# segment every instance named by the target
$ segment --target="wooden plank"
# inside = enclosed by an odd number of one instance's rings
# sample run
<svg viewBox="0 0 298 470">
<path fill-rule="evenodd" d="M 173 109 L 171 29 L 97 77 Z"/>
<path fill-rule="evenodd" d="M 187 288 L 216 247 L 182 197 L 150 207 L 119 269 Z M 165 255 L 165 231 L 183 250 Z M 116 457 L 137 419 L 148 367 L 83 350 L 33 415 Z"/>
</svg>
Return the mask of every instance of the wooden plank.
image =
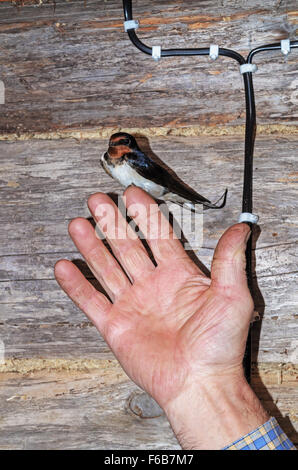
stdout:
<svg viewBox="0 0 298 470">
<path fill-rule="evenodd" d="M 1 106 L 0 129 L 2 133 L 57 130 L 62 129 L 115 126 L 128 126 L 132 127 L 204 125 L 216 126 L 241 124 L 244 120 L 244 97 L 242 80 L 236 63 L 226 58 L 210 63 L 209 58 L 169 58 L 156 63 L 133 47 L 124 32 L 121 1 L 94 1 L 86 2 L 57 0 L 55 10 L 53 5 L 26 5 L 18 9 L 4 1 L 0 3 L 0 75 L 6 87 L 5 104 Z M 252 48 L 262 44 L 279 41 L 295 31 L 297 20 L 296 1 L 283 2 L 269 1 L 262 5 L 254 0 L 235 2 L 231 0 L 218 4 L 208 0 L 199 3 L 193 0 L 181 4 L 160 0 L 152 2 L 138 2 L 135 6 L 135 17 L 141 21 L 140 37 L 149 44 L 162 44 L 163 48 L 174 47 L 208 46 L 211 42 L 236 49 L 245 55 Z M 259 121 L 272 124 L 297 122 L 294 110 L 297 103 L 295 74 L 298 54 L 294 51 L 285 63 L 280 53 L 266 54 L 256 58 L 260 69 L 254 78 Z"/>
<path fill-rule="evenodd" d="M 78 141 L 65 139 L 57 141 L 2 142 L 2 166 L 1 170 L 0 213 L 3 235 L 0 242 L 1 261 L 1 337 L 5 341 L 7 357 L 65 357 L 112 357 L 105 344 L 78 309 L 66 298 L 54 281 L 53 266 L 58 259 L 65 257 L 76 261 L 86 274 L 92 278 L 68 236 L 67 229 L 68 221 L 75 216 L 90 216 L 85 202 L 91 193 L 99 190 L 121 194 L 122 188 L 99 167 L 99 156 L 106 149 L 107 140 Z M 258 137 L 256 146 L 255 171 L 255 210 L 260 216 L 261 233 L 257 241 L 255 254 L 258 284 L 264 298 L 257 294 L 256 303 L 262 313 L 266 304 L 262 328 L 256 325 L 254 347 L 256 356 L 260 362 L 297 362 L 294 323 L 296 303 L 295 296 L 295 247 L 297 227 L 295 222 L 296 206 L 294 158 L 297 140 L 292 136 Z M 197 253 L 202 262 L 210 266 L 214 246 L 226 227 L 236 221 L 241 203 L 243 143 L 236 137 L 207 137 L 187 138 L 169 136 L 150 140 L 151 149 L 177 172 L 179 176 L 200 192 L 214 199 L 226 187 L 230 188 L 227 207 L 221 211 L 209 211 L 204 214 L 204 245 Z M 149 142 L 145 138 L 139 139 L 141 147 L 148 148 Z M 261 343 L 257 349 L 259 335 Z"/>
<path fill-rule="evenodd" d="M 27 374 L 13 373 L 1 374 L 0 391 L 1 402 L 1 440 L 0 449 L 112 449 L 146 449 L 176 449 L 180 448 L 164 416 L 160 416 L 153 403 L 145 402 L 143 393 L 129 380 L 115 361 L 100 360 L 96 367 L 88 369 L 73 369 L 49 370 L 45 368 L 40 370 L 28 369 Z M 297 444 L 298 417 L 293 408 L 297 370 L 291 366 L 281 366 L 278 371 L 272 364 L 253 370 L 253 386 L 268 411 L 278 419 L 288 436 Z M 152 411 L 151 419 L 143 419 L 132 406 L 132 398 L 137 398 L 140 409 Z"/>
<path fill-rule="evenodd" d="M 0 384 L 0 393 L 2 406 L 0 410 L 1 418 L 0 432 L 1 438 L 0 449 L 164 449 L 180 449 L 165 416 L 144 419 L 134 413 L 129 405 L 131 398 L 142 393 L 125 375 L 120 368 L 111 363 L 105 364 L 103 360 L 101 369 L 82 372 L 53 372 L 43 371 L 22 377 L 18 374 L 2 374 L 3 380 Z"/>
<path fill-rule="evenodd" d="M 113 358 L 109 349 L 96 330 L 86 319 L 84 315 L 62 293 L 54 280 L 47 280 L 33 281 L 2 282 L 0 337 L 5 343 L 6 358 L 38 357 L 49 358 L 53 357 L 66 358 Z M 263 315 L 263 320 L 254 326 L 254 359 L 262 363 L 271 362 L 289 362 L 298 363 L 297 352 L 297 343 L 298 327 L 297 323 L 296 274 L 287 274 L 260 278 L 258 284 L 263 297 L 257 300 L 257 307 Z"/>
<path fill-rule="evenodd" d="M 0 277 L 1 281 L 21 281 L 47 280 L 53 278 L 53 267 L 56 261 L 60 258 L 65 258 L 75 260 L 84 274 L 89 278 L 93 278 L 92 274 L 87 267 L 80 254 L 75 251 L 64 252 L 63 251 L 55 253 L 48 253 L 9 255 L 0 257 L 1 266 L 0 271 Z M 255 257 L 256 273 L 258 278 L 265 277 L 287 273 L 295 272 L 297 268 L 296 258 L 297 244 L 295 243 L 284 244 L 264 247 L 255 249 Z M 213 253 L 213 249 L 203 248 L 196 251 L 201 262 L 210 269 Z"/>
<path fill-rule="evenodd" d="M 67 234 L 67 222 L 74 216 L 89 216 L 85 201 L 90 193 L 100 190 L 121 193 L 122 189 L 99 168 L 99 155 L 106 149 L 107 140 L 76 141 L 67 139 L 58 141 L 1 142 L 2 153 L 0 201 L 1 236 L 0 249 L 0 313 L 0 338 L 4 341 L 6 362 L 0 369 L 1 422 L 0 426 L 1 448 L 30 449 L 110 449 L 112 441 L 114 449 L 179 449 L 164 415 L 145 420 L 135 415 L 129 407 L 132 397 L 138 397 L 142 407 L 148 412 L 147 400 L 121 370 L 109 349 L 96 330 L 58 287 L 53 276 L 54 262 L 60 258 L 75 259 L 85 274 L 91 277 Z M 258 285 L 263 297 L 257 296 L 257 303 L 261 311 L 265 308 L 263 320 L 254 327 L 253 336 L 254 361 L 258 361 L 258 368 L 253 370 L 253 386 L 267 410 L 278 419 L 292 440 L 297 443 L 298 419 L 294 404 L 296 400 L 296 370 L 292 363 L 297 363 L 297 316 L 295 246 L 296 239 L 295 156 L 296 145 L 295 136 L 258 137 L 256 148 L 255 173 L 255 210 L 260 216 L 261 231 L 255 250 Z M 197 254 L 209 267 L 214 246 L 225 228 L 238 219 L 241 196 L 242 162 L 243 141 L 238 137 L 214 137 L 186 138 L 169 136 L 150 140 L 151 149 L 193 187 L 208 196 L 217 196 L 226 185 L 229 189 L 228 205 L 223 211 L 212 211 L 204 215 L 204 246 Z M 141 139 L 142 146 L 148 147 L 148 141 Z M 150 404 L 149 412 L 156 409 Z"/>
<path fill-rule="evenodd" d="M 237 65 L 225 58 L 211 64 L 207 58 L 173 58 L 156 63 L 134 49 L 123 32 L 121 2 L 91 0 L 87 2 L 58 0 L 55 6 L 26 0 L 19 8 L 0 0 L 0 77 L 6 88 L 6 104 L 0 106 L 0 139 L 63 138 L 77 128 L 76 139 L 1 143 L 0 204 L 0 339 L 4 341 L 6 362 L 0 368 L 0 449 L 111 449 L 142 449 L 179 449 L 178 444 L 166 420 L 156 405 L 129 380 L 96 330 L 60 290 L 53 277 L 53 264 L 61 257 L 75 260 L 85 274 L 95 282 L 66 233 L 69 220 L 76 216 L 89 216 L 86 201 L 90 193 L 100 190 L 121 193 L 122 189 L 99 168 L 99 157 L 106 148 L 109 129 L 123 127 L 143 127 L 145 133 L 224 133 L 237 132 L 238 136 L 185 138 L 170 136 L 140 140 L 145 148 L 149 147 L 194 188 L 214 200 L 226 185 L 229 189 L 228 205 L 223 211 L 210 211 L 204 215 L 204 243 L 198 254 L 201 260 L 209 267 L 214 246 L 225 227 L 237 220 L 241 202 L 243 138 L 240 134 L 244 120 L 244 97 Z M 297 371 L 297 312 L 295 247 L 297 242 L 295 153 L 297 146 L 293 125 L 295 121 L 297 54 L 295 50 L 285 62 L 280 53 L 258 56 L 259 71 L 254 77 L 259 122 L 262 130 L 285 132 L 290 135 L 258 136 L 255 159 L 255 210 L 260 216 L 261 231 L 255 249 L 257 282 L 261 293 L 256 294 L 256 303 L 264 319 L 253 328 L 253 367 L 252 385 L 266 409 L 277 418 L 293 442 L 297 443 L 298 416 L 295 408 Z M 296 2 L 271 0 L 262 5 L 255 0 L 241 1 L 224 0 L 220 5 L 210 1 L 178 3 L 159 0 L 148 3 L 139 1 L 135 3 L 135 16 L 141 19 L 140 37 L 150 44 L 161 43 L 163 48 L 208 45 L 212 42 L 246 53 L 253 47 L 293 35 L 297 22 Z"/>
<path fill-rule="evenodd" d="M 95 191 L 122 193 L 123 188 L 109 177 L 100 167 L 99 158 L 108 145 L 106 140 L 78 142 L 69 139 L 61 141 L 48 141 L 2 142 L 2 163 L 0 176 L 3 183 L 0 190 L 0 215 L 5 236 L 0 240 L 0 255 L 7 255 L 7 246 L 9 246 L 9 255 L 73 251 L 73 246 L 67 235 L 67 225 L 70 219 L 76 216 L 90 216 L 86 203 L 88 196 Z M 237 220 L 241 204 L 243 168 L 243 143 L 239 139 L 228 136 L 220 137 L 200 137 L 188 139 L 170 136 L 151 139 L 150 144 L 154 153 L 177 172 L 179 176 L 204 195 L 214 200 L 226 187 L 230 188 L 226 208 L 220 211 L 205 211 L 204 216 L 204 248 L 213 248 L 226 226 Z M 295 170 L 296 136 L 265 137 L 259 136 L 256 144 L 254 189 L 255 210 L 260 216 L 262 231 L 258 241 L 258 247 L 281 245 L 296 242 L 297 234 L 295 209 L 296 203 L 295 183 L 297 176 Z M 141 147 L 145 149 L 150 145 L 147 139 L 139 139 Z"/>
</svg>

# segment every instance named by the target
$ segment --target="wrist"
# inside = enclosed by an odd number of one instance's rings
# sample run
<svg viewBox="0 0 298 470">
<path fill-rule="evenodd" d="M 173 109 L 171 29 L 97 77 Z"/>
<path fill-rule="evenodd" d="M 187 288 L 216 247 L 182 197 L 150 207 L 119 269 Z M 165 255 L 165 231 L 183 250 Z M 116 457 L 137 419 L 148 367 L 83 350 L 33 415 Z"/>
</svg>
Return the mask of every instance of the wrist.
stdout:
<svg viewBox="0 0 298 470">
<path fill-rule="evenodd" d="M 221 449 L 268 421 L 269 417 L 251 388 L 248 384 L 242 372 L 236 374 L 202 377 L 187 384 L 181 393 L 164 407 L 168 419 L 183 449 Z"/>
</svg>

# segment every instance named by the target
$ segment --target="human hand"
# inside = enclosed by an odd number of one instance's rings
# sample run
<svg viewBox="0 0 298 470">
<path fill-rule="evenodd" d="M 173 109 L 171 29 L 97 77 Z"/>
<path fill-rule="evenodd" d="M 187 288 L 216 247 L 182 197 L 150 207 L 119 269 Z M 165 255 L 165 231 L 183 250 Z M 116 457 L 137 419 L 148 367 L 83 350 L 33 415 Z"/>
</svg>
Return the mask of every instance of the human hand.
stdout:
<svg viewBox="0 0 298 470">
<path fill-rule="evenodd" d="M 253 302 L 247 285 L 245 269 L 245 246 L 251 231 L 246 224 L 237 224 L 229 228 L 220 239 L 214 254 L 210 279 L 192 262 L 153 199 L 139 188 L 131 187 L 125 191 L 125 202 L 129 214 L 135 221 L 144 235 L 149 234 L 147 240 L 157 265 L 151 261 L 142 243 L 107 195 L 99 193 L 90 197 L 88 203 L 91 212 L 96 222 L 105 235 L 121 267 L 96 235 L 94 228 L 87 220 L 80 218 L 74 219 L 69 226 L 69 233 L 91 270 L 105 289 L 112 302 L 92 286 L 73 263 L 62 259 L 55 265 L 55 275 L 60 285 L 73 301 L 79 306 L 98 329 L 131 379 L 150 394 L 165 410 L 174 428 L 176 405 L 185 406 L 188 397 L 207 383 L 214 388 L 217 383 L 241 383 L 241 391 L 245 380 L 243 375 L 242 362 L 249 325 L 253 314 Z M 121 234 L 121 238 L 114 238 L 113 233 L 115 228 Z M 165 233 L 169 233 L 169 239 L 165 239 Z"/>
</svg>

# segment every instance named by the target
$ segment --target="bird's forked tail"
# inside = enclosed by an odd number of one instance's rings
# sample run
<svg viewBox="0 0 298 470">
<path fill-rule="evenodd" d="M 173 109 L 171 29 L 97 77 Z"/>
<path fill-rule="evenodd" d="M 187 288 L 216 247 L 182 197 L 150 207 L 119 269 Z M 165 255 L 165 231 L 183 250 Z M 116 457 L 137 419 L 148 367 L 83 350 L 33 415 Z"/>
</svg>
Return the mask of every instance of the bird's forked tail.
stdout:
<svg viewBox="0 0 298 470">
<path fill-rule="evenodd" d="M 226 188 L 225 192 L 221 195 L 219 199 L 214 203 L 210 203 L 204 202 L 203 205 L 203 210 L 212 209 L 220 209 L 224 207 L 225 206 L 227 197 L 228 189 Z M 221 203 L 219 202 L 222 201 Z"/>
</svg>

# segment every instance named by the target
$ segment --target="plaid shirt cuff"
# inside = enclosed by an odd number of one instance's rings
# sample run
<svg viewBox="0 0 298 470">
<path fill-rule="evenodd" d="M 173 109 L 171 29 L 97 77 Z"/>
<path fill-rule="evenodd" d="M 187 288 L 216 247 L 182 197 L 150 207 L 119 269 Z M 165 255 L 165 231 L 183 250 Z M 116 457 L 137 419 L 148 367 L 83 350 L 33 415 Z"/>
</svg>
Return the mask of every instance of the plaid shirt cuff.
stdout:
<svg viewBox="0 0 298 470">
<path fill-rule="evenodd" d="M 223 450 L 296 450 L 293 444 L 285 434 L 274 417 L 273 417 L 262 425 L 253 431 L 242 437 L 238 440 L 227 446 Z"/>
</svg>

